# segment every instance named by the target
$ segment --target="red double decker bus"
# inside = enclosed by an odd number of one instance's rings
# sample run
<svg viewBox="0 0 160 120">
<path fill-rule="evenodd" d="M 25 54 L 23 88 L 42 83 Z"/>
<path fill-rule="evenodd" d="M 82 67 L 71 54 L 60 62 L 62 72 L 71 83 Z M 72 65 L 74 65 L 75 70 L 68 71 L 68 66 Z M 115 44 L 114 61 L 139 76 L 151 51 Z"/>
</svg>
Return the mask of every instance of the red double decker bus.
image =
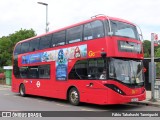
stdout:
<svg viewBox="0 0 160 120">
<path fill-rule="evenodd" d="M 107 104 L 118 104 L 139 101 L 141 101 L 145 99 L 146 92 L 144 87 L 143 64 L 142 65 L 143 55 L 142 44 L 136 26 L 132 23 L 128 21 L 116 18 L 105 16 L 95 16 L 89 20 L 70 26 L 38 36 L 21 41 L 16 44 L 13 55 L 13 60 L 12 91 L 15 92 L 19 92 L 21 96 L 29 94 L 69 100 L 70 104 L 77 105 L 81 102 L 91 103 L 104 105 Z"/>
</svg>

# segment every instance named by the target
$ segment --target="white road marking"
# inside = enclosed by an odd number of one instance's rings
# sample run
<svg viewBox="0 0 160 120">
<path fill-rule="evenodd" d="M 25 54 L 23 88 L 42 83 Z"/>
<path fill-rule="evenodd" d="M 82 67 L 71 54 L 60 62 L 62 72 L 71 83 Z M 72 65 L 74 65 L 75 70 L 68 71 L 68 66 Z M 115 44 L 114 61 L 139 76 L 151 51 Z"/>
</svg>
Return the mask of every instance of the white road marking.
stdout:
<svg viewBox="0 0 160 120">
<path fill-rule="evenodd" d="M 18 96 L 12 96 L 15 97 L 20 97 Z"/>
<path fill-rule="evenodd" d="M 65 107 L 69 107 L 71 106 L 60 104 L 56 104 L 58 106 Z"/>
<path fill-rule="evenodd" d="M 80 109 L 83 111 L 94 111 L 96 110 L 86 109 Z"/>
<path fill-rule="evenodd" d="M 56 105 L 64 107 L 66 105 L 60 104 L 56 104 Z"/>
</svg>

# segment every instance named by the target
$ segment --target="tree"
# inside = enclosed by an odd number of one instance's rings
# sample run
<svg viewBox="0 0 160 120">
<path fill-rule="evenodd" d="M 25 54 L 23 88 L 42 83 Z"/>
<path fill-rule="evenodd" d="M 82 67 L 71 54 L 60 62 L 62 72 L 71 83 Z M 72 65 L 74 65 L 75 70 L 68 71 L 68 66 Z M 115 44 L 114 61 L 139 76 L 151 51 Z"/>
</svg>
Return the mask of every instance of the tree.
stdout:
<svg viewBox="0 0 160 120">
<path fill-rule="evenodd" d="M 160 57 L 160 46 L 155 53 L 156 58 L 157 57 Z"/>
<path fill-rule="evenodd" d="M 12 55 L 14 47 L 16 44 L 18 42 L 25 39 L 32 37 L 36 35 L 34 30 L 32 29 L 29 30 L 23 29 L 20 30 L 15 32 L 16 33 L 11 34 L 8 36 L 4 36 L 1 38 L 0 39 L 0 67 L 2 67 L 7 65 L 11 65 L 12 63 Z"/>
<path fill-rule="evenodd" d="M 143 43 L 144 53 L 144 57 L 151 57 L 151 41 L 145 40 Z M 154 50 L 155 58 L 160 58 L 160 46 L 156 46 L 155 48 L 154 46 Z M 156 62 L 156 72 L 157 78 L 160 78 L 160 71 L 159 73 L 160 69 L 160 62 Z"/>
<path fill-rule="evenodd" d="M 144 40 L 143 45 L 144 52 L 144 56 L 145 58 L 150 57 L 151 57 L 151 41 L 147 40 Z M 155 57 L 160 57 L 160 46 L 155 46 L 154 49 Z"/>
<path fill-rule="evenodd" d="M 148 40 L 144 40 L 143 45 L 144 52 L 144 56 L 145 58 L 150 57 L 150 52 L 151 54 L 150 50 L 151 52 L 151 42 Z"/>
</svg>

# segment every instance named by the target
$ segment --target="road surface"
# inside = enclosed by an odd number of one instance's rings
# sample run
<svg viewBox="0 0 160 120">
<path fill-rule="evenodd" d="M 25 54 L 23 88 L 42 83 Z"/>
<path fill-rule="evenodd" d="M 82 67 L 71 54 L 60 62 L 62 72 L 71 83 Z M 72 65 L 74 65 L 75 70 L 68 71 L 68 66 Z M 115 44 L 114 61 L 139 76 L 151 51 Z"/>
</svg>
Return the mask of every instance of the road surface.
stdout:
<svg viewBox="0 0 160 120">
<path fill-rule="evenodd" d="M 10 88 L 6 88 L 0 87 L 0 111 L 14 111 L 12 112 L 21 111 L 59 111 L 61 115 L 61 111 L 79 111 L 79 114 L 84 114 L 82 113 L 91 111 L 95 112 L 99 111 L 110 112 L 119 111 L 117 112 L 123 111 L 127 111 L 125 112 L 132 111 L 160 111 L 160 108 L 158 107 L 142 105 L 131 104 L 113 105 L 105 105 L 105 106 L 83 103 L 79 106 L 74 106 L 69 104 L 68 101 L 50 98 L 37 96 L 28 95 L 27 97 L 22 97 L 17 93 L 15 93 L 11 92 Z M 86 119 L 89 120 L 97 120 L 95 116 L 93 119 L 90 117 Z M 83 120 L 87 118 L 83 117 L 79 117 L 75 120 L 83 119 Z M 71 119 L 68 120 L 71 120 L 74 118 L 71 115 Z M 60 119 L 61 116 L 59 115 L 58 119 Z M 63 116 L 62 117 L 63 119 Z M 104 117 L 103 118 L 104 120 Z"/>
</svg>

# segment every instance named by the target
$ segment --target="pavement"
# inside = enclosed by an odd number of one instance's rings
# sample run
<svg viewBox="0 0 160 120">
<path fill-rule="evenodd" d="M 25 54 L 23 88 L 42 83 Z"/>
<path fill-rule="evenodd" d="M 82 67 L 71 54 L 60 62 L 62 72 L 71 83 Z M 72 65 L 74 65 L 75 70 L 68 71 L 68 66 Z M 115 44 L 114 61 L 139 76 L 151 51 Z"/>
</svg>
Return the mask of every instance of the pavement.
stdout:
<svg viewBox="0 0 160 120">
<path fill-rule="evenodd" d="M 4 85 L 0 84 L 0 87 L 3 88 L 11 88 L 11 86 L 9 85 Z"/>
<path fill-rule="evenodd" d="M 137 102 L 130 103 L 133 104 L 138 104 L 150 106 L 160 107 L 160 97 L 158 91 L 155 91 L 155 99 L 153 100 L 151 100 L 151 91 L 146 91 L 146 100 L 141 101 Z"/>
<path fill-rule="evenodd" d="M 144 105 L 151 106 L 160 107 L 160 93 L 157 93 L 160 91 L 156 91 L 155 96 L 155 100 L 151 100 L 151 91 L 146 91 L 146 100 L 136 102 L 132 102 L 129 104 L 135 104 Z M 9 85 L 1 85 L 0 83 L 0 87 L 3 88 L 11 88 L 11 86 Z"/>
</svg>

